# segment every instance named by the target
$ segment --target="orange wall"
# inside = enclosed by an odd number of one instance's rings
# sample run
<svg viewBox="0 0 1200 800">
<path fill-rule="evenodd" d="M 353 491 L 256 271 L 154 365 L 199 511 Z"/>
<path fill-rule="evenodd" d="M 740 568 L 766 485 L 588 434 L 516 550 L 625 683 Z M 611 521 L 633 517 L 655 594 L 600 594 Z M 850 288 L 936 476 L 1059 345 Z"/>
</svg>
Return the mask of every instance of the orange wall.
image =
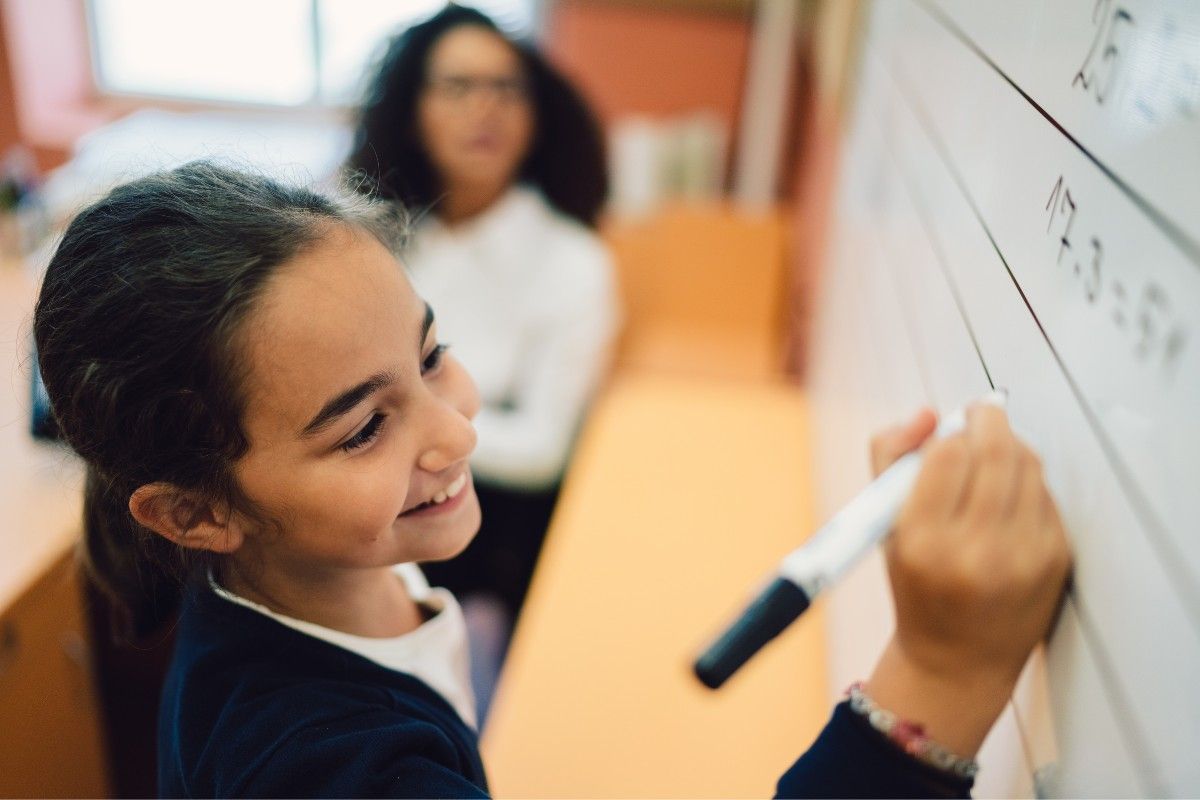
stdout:
<svg viewBox="0 0 1200 800">
<path fill-rule="evenodd" d="M 696 10 L 654 9 L 597 0 L 560 0 L 552 8 L 544 38 L 553 60 L 576 81 L 606 123 L 628 114 L 663 116 L 711 109 L 725 122 L 732 138 L 739 109 L 751 29 L 750 19 L 734 13 Z"/>
<path fill-rule="evenodd" d="M 97 107 L 91 73 L 90 57 L 83 3 L 79 0 L 3 0 L 5 51 L 13 85 L 13 100 L 22 140 L 34 150 L 43 166 L 51 166 L 65 159 L 77 137 L 112 118 L 113 111 Z"/>
<path fill-rule="evenodd" d="M 3 15 L 0 13 L 0 152 L 4 152 L 21 140 L 14 96 L 14 86 L 9 65 L 9 57 Z"/>
</svg>

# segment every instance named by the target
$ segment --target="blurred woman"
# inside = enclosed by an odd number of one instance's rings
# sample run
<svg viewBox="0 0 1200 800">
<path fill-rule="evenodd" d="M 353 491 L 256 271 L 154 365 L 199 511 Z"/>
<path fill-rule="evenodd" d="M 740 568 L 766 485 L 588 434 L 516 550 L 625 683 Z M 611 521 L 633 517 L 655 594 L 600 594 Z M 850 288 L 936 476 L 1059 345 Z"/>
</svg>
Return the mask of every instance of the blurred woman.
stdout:
<svg viewBox="0 0 1200 800">
<path fill-rule="evenodd" d="M 508 639 L 504 630 L 520 610 L 558 491 L 574 435 L 605 368 L 618 317 L 610 258 L 594 227 L 608 188 L 600 128 L 576 91 L 532 49 L 506 38 L 489 18 L 473 9 L 453 5 L 404 32 L 391 43 L 369 86 L 348 167 L 369 177 L 377 193 L 403 204 L 419 217 L 405 260 L 417 291 L 434 307 L 447 341 L 478 384 L 484 404 L 475 422 L 480 442 L 471 462 L 486 522 L 468 551 L 450 562 L 425 565 L 430 580 L 463 598 L 469 624 L 475 623 L 475 650 L 484 661 L 490 648 L 498 660 Z M 488 687 L 477 686 L 485 707 Z"/>
</svg>

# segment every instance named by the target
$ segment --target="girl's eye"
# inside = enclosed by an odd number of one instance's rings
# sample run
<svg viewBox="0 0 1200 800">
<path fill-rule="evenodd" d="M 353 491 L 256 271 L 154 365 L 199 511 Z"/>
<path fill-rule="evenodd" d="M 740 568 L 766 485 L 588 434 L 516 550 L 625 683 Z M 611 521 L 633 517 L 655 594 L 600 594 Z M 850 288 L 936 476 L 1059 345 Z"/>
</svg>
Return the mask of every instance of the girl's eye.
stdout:
<svg viewBox="0 0 1200 800">
<path fill-rule="evenodd" d="M 368 423 L 353 436 L 339 447 L 344 451 L 351 452 L 366 446 L 377 437 L 382 426 L 386 415 L 375 413 Z"/>
<path fill-rule="evenodd" d="M 448 344 L 438 344 L 422 362 L 422 375 L 436 371 L 441 364 L 444 355 L 449 346 Z"/>
</svg>

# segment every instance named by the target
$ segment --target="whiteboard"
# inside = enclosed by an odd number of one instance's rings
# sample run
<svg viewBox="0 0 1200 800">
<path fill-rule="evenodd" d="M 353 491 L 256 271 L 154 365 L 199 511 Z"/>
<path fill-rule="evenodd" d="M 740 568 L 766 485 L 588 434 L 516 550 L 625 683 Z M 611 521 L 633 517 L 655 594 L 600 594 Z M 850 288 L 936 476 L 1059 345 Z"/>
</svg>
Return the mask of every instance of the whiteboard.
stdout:
<svg viewBox="0 0 1200 800">
<path fill-rule="evenodd" d="M 854 109 L 844 130 L 833 231 L 817 304 L 812 373 L 821 513 L 828 517 L 867 481 L 866 443 L 870 434 L 926 403 L 947 412 L 994 386 L 1008 390 L 1013 427 L 1038 450 L 1076 548 L 1075 578 L 1053 637 L 1027 668 L 1010 705 L 982 751 L 979 796 L 1196 796 L 1200 788 L 1200 3 L 1129 0 L 887 0 L 868 5 Z M 889 633 L 888 595 L 881 560 L 876 554 L 835 591 L 830 603 L 832 676 L 838 688 L 866 675 Z"/>
</svg>

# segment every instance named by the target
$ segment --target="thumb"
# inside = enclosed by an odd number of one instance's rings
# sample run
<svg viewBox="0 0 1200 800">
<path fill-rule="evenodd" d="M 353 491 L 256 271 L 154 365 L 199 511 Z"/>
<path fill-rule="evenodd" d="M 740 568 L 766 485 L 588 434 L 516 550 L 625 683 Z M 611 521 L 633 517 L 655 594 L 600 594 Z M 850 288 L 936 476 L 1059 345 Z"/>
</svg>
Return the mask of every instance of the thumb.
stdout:
<svg viewBox="0 0 1200 800">
<path fill-rule="evenodd" d="M 920 446 L 932 433 L 936 427 L 938 417 L 930 408 L 921 408 L 908 422 L 886 429 L 871 439 L 871 463 L 873 475 L 877 476 L 902 456 Z"/>
</svg>

